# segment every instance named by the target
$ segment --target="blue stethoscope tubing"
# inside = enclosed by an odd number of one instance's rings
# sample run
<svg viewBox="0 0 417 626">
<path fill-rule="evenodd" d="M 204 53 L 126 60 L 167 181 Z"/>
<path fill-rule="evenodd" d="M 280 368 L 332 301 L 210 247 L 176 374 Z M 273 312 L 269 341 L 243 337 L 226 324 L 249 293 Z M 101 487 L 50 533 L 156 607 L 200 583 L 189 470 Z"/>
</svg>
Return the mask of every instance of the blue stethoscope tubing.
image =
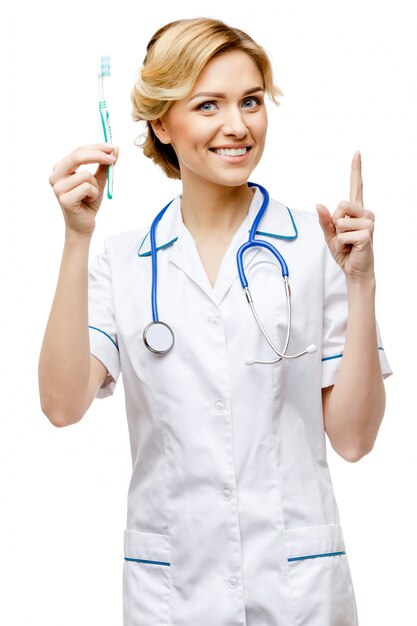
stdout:
<svg viewBox="0 0 417 626">
<path fill-rule="evenodd" d="M 291 333 L 291 293 L 288 279 L 289 273 L 287 263 L 276 247 L 264 240 L 254 239 L 260 222 L 269 204 L 269 192 L 259 184 L 248 182 L 248 187 L 257 186 L 263 195 L 263 201 L 250 230 L 248 241 L 243 244 L 237 252 L 236 258 L 239 276 L 241 284 L 256 321 L 261 331 L 269 345 L 278 356 L 275 360 L 266 361 L 257 360 L 250 358 L 246 359 L 246 365 L 261 364 L 273 364 L 284 358 L 290 359 L 297 358 L 305 354 L 315 352 L 317 347 L 313 344 L 309 345 L 304 351 L 294 355 L 286 355 Z M 268 336 L 260 321 L 255 309 L 243 265 L 243 257 L 246 251 L 254 247 L 263 247 L 270 251 L 280 264 L 286 294 L 288 319 L 286 340 L 282 352 L 278 351 Z M 157 215 L 153 221 L 150 230 L 150 236 L 152 267 L 152 314 L 153 320 L 144 329 L 143 338 L 146 346 L 153 353 L 163 355 L 171 350 L 175 341 L 174 333 L 169 325 L 159 320 L 157 304 L 157 261 L 156 228 L 161 219 L 173 200 L 171 200 Z"/>
<path fill-rule="evenodd" d="M 249 235 L 248 241 L 240 247 L 237 253 L 237 263 L 240 281 L 243 289 L 248 288 L 248 283 L 243 265 L 243 256 L 246 251 L 252 247 L 264 247 L 270 251 L 277 259 L 280 264 L 283 278 L 289 275 L 288 267 L 284 259 L 277 249 L 273 245 L 266 241 L 262 240 L 255 240 L 256 233 L 260 222 L 269 204 L 269 193 L 265 188 L 258 184 L 247 182 L 248 187 L 258 186 L 263 196 L 263 203 L 258 213 L 253 222 Z"/>
</svg>

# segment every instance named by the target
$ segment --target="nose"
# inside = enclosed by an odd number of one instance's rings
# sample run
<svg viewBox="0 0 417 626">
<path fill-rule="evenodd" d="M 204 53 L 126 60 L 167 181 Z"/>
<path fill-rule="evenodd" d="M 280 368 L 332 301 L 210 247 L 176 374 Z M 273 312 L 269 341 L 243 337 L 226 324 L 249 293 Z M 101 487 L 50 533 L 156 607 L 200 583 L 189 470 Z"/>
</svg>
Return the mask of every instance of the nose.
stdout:
<svg viewBox="0 0 417 626">
<path fill-rule="evenodd" d="M 230 106 L 225 110 L 224 114 L 223 127 L 223 131 L 225 135 L 234 135 L 241 138 L 246 135 L 248 130 L 243 118 L 241 110 L 236 106 Z"/>
</svg>

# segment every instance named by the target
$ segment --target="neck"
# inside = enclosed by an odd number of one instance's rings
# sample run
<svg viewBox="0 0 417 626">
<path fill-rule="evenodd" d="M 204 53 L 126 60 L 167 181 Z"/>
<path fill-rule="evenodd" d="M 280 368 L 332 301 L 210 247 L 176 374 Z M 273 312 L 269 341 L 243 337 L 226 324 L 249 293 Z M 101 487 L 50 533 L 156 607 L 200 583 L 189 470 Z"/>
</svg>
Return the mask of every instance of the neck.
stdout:
<svg viewBox="0 0 417 626">
<path fill-rule="evenodd" d="M 184 224 L 194 237 L 198 239 L 201 235 L 208 236 L 232 236 L 237 230 L 247 215 L 253 196 L 253 189 L 248 187 L 246 183 L 238 186 L 224 186 L 215 184 L 210 181 L 200 179 L 198 185 L 188 184 L 183 179 L 183 188 L 181 204 L 181 210 Z"/>
</svg>

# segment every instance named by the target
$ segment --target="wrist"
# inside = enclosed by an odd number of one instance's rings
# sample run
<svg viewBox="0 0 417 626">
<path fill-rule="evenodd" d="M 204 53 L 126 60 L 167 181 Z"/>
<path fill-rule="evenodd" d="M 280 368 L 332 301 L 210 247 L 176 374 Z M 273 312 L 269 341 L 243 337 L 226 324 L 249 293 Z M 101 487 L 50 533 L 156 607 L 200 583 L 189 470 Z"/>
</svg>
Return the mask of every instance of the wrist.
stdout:
<svg viewBox="0 0 417 626">
<path fill-rule="evenodd" d="M 349 317 L 359 315 L 359 316 L 364 324 L 366 319 L 370 319 L 374 320 L 375 316 L 376 284 L 375 277 L 369 277 L 366 279 L 356 279 L 347 281 L 347 293 L 349 313 Z"/>
<path fill-rule="evenodd" d="M 92 233 L 89 235 L 83 234 L 73 231 L 67 229 L 65 232 L 65 245 L 72 247 L 89 247 L 91 242 L 92 237 Z"/>
<path fill-rule="evenodd" d="M 357 277 L 347 276 L 346 274 L 346 282 L 348 291 L 374 292 L 376 288 L 376 279 L 374 273 L 365 276 Z"/>
</svg>

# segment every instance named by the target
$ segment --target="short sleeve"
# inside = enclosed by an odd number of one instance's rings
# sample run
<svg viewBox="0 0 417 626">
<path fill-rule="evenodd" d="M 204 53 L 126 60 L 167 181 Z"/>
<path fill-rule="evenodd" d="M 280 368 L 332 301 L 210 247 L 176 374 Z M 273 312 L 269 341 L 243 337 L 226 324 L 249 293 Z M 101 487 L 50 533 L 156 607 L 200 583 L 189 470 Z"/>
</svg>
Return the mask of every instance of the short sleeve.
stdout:
<svg viewBox="0 0 417 626">
<path fill-rule="evenodd" d="M 109 373 L 102 386 L 97 393 L 97 398 L 104 398 L 113 394 L 120 371 L 120 361 L 113 302 L 110 255 L 109 244 L 107 239 L 104 244 L 104 251 L 95 258 L 89 267 L 88 288 L 88 308 L 90 353 L 103 363 Z"/>
<path fill-rule="evenodd" d="M 345 275 L 343 271 L 333 258 L 326 246 L 324 268 L 324 298 L 323 321 L 322 362 L 322 371 L 321 384 L 322 388 L 334 385 L 343 355 L 348 313 L 347 288 Z M 382 374 L 384 379 L 393 373 L 386 357 L 378 324 L 377 325 L 378 348 Z"/>
</svg>

